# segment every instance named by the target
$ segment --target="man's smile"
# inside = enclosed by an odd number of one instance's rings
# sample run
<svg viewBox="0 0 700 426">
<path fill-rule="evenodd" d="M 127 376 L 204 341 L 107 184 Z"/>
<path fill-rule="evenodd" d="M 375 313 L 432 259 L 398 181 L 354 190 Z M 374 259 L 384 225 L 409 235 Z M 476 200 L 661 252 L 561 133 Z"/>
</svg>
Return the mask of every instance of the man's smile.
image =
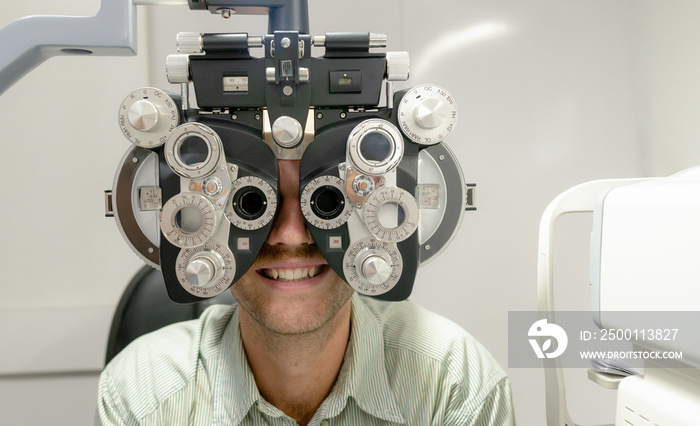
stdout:
<svg viewBox="0 0 700 426">
<path fill-rule="evenodd" d="M 286 268 L 269 268 L 261 269 L 260 273 L 266 277 L 278 281 L 292 282 L 305 280 L 313 277 L 323 272 L 325 265 L 317 265 L 308 267 L 292 268 L 284 269 Z"/>
</svg>

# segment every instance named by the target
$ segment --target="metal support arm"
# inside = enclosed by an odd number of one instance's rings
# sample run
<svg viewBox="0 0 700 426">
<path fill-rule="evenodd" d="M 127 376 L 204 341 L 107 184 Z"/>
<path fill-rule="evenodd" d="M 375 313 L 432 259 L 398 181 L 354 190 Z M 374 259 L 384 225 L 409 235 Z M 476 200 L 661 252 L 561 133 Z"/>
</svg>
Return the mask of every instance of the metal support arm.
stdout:
<svg viewBox="0 0 700 426">
<path fill-rule="evenodd" d="M 26 74 L 52 56 L 67 55 L 91 54 L 103 56 L 132 56 L 137 53 L 136 32 L 136 8 L 132 0 L 102 0 L 101 8 L 95 17 L 49 16 L 28 16 L 12 22 L 0 30 L 0 95 Z"/>
<path fill-rule="evenodd" d="M 212 13 L 224 14 L 227 11 L 238 14 L 249 15 L 268 15 L 268 33 L 272 34 L 276 31 L 298 31 L 302 34 L 309 34 L 308 0 L 188 0 L 190 9 L 207 9 Z"/>
<path fill-rule="evenodd" d="M 52 16 L 29 16 L 14 21 L 0 29 L 0 95 L 29 72 L 51 57 L 62 55 L 131 56 L 137 55 L 136 18 L 136 5 L 189 5 L 191 9 L 207 9 L 214 13 L 222 13 L 227 10 L 231 13 L 244 14 L 267 14 L 269 18 L 269 30 L 271 34 L 276 30 L 298 31 L 303 34 L 309 34 L 308 0 L 102 0 L 99 12 L 94 17 Z"/>
</svg>

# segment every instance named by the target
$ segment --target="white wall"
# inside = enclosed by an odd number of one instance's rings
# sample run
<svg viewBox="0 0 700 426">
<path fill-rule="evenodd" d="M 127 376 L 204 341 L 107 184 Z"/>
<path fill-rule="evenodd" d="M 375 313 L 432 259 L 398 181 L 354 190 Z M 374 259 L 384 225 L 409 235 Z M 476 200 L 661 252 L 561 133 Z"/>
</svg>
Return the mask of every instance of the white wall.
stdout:
<svg viewBox="0 0 700 426">
<path fill-rule="evenodd" d="M 478 0 L 403 0 L 368 1 L 310 0 L 311 32 L 362 30 L 388 33 L 390 50 L 407 50 L 411 55 L 413 73 L 409 84 L 435 83 L 449 90 L 458 102 L 460 122 L 448 141 L 460 159 L 467 181 L 478 182 L 478 211 L 467 215 L 452 247 L 420 272 L 412 299 L 454 320 L 475 335 L 507 367 L 507 311 L 535 309 L 537 234 L 540 215 L 552 198 L 571 186 L 594 179 L 668 174 L 700 162 L 700 150 L 694 142 L 700 126 L 693 116 L 699 98 L 691 83 L 698 80 L 698 5 L 693 2 L 612 1 L 604 2 L 544 0 L 509 2 Z M 0 97 L 0 127 L 4 129 L 3 205 L 0 235 L 5 236 L 0 252 L 6 291 L 0 299 L 0 421 L 4 425 L 88 423 L 94 408 L 94 388 L 111 312 L 125 284 L 140 264 L 122 240 L 112 220 L 103 217 L 102 191 L 111 187 L 113 172 L 128 144 L 116 126 L 116 109 L 125 95 L 146 84 L 176 90 L 164 80 L 164 56 L 175 51 L 174 35 L 180 31 L 243 31 L 262 36 L 266 29 L 266 18 L 235 16 L 227 21 L 204 12 L 191 12 L 184 8 L 139 8 L 141 53 L 137 58 L 63 58 L 51 59 Z M 587 310 L 587 239 L 590 217 L 565 218 L 557 227 L 556 254 L 557 308 Z M 612 421 L 615 394 L 587 382 L 584 370 L 571 370 L 567 376 L 570 412 L 577 423 L 597 424 Z M 544 425 L 544 387 L 541 369 L 509 369 L 519 425 Z M 95 14 L 99 1 L 46 0 L 5 5 L 0 25 L 29 13 Z M 74 347 L 62 341 L 91 346 L 72 366 L 60 359 Z M 24 399 L 50 409 L 28 410 Z"/>
<path fill-rule="evenodd" d="M 63 57 L 50 59 L 0 97 L 2 209 L 0 215 L 0 269 L 3 273 L 0 301 L 0 425 L 71 425 L 91 423 L 96 404 L 97 377 L 103 365 L 107 334 L 113 310 L 124 288 L 141 263 L 124 243 L 113 220 L 104 217 L 104 190 L 111 188 L 116 167 L 129 144 L 118 132 L 117 108 L 126 94 L 148 81 L 147 54 L 136 57 L 103 58 L 85 57 Z M 46 0 L 33 2 L 6 2 L 0 15 L 0 27 L 28 14 L 58 14 L 93 16 L 99 8 L 100 0 Z"/>
</svg>

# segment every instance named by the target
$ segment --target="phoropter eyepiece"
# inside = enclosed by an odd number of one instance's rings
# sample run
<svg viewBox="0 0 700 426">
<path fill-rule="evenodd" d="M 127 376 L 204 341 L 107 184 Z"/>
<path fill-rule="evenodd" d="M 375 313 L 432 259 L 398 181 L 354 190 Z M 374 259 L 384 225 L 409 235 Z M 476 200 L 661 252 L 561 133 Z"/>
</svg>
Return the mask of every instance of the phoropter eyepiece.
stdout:
<svg viewBox="0 0 700 426">
<path fill-rule="evenodd" d="M 236 213 L 242 218 L 250 221 L 258 219 L 264 214 L 267 207 L 267 202 L 265 194 L 259 188 L 252 186 L 248 186 L 242 188 L 235 193 L 233 197 L 232 206 Z"/>
<path fill-rule="evenodd" d="M 318 217 L 326 220 L 336 219 L 343 211 L 345 201 L 345 197 L 339 188 L 331 185 L 325 185 L 315 190 L 312 195 L 310 203 L 313 211 Z"/>
</svg>

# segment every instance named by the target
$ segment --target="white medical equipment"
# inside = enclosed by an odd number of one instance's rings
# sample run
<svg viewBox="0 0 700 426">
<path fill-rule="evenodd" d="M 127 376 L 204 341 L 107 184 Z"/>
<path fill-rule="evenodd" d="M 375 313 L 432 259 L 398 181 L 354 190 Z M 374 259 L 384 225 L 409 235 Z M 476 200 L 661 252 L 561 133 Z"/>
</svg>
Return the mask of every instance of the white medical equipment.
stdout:
<svg viewBox="0 0 700 426">
<path fill-rule="evenodd" d="M 638 325 L 626 322 L 625 317 L 605 315 L 612 311 L 699 311 L 700 305 L 700 167 L 666 178 L 606 180 L 588 182 L 567 190 L 552 201 L 541 218 L 538 254 L 538 312 L 551 322 L 555 321 L 552 245 L 554 224 L 557 218 L 566 213 L 593 212 L 593 227 L 591 235 L 591 310 L 594 321 L 600 328 L 633 329 Z M 700 354 L 697 347 L 664 340 L 655 341 L 634 339 L 635 348 L 654 350 L 682 350 L 683 357 L 678 368 L 662 368 L 654 361 L 645 361 L 645 374 L 615 380 L 612 376 L 589 369 L 589 378 L 605 387 L 618 389 L 615 426 L 642 425 L 697 425 L 700 420 Z M 544 359 L 547 422 L 549 426 L 575 426 L 567 410 L 564 378 L 560 359 Z"/>
</svg>

